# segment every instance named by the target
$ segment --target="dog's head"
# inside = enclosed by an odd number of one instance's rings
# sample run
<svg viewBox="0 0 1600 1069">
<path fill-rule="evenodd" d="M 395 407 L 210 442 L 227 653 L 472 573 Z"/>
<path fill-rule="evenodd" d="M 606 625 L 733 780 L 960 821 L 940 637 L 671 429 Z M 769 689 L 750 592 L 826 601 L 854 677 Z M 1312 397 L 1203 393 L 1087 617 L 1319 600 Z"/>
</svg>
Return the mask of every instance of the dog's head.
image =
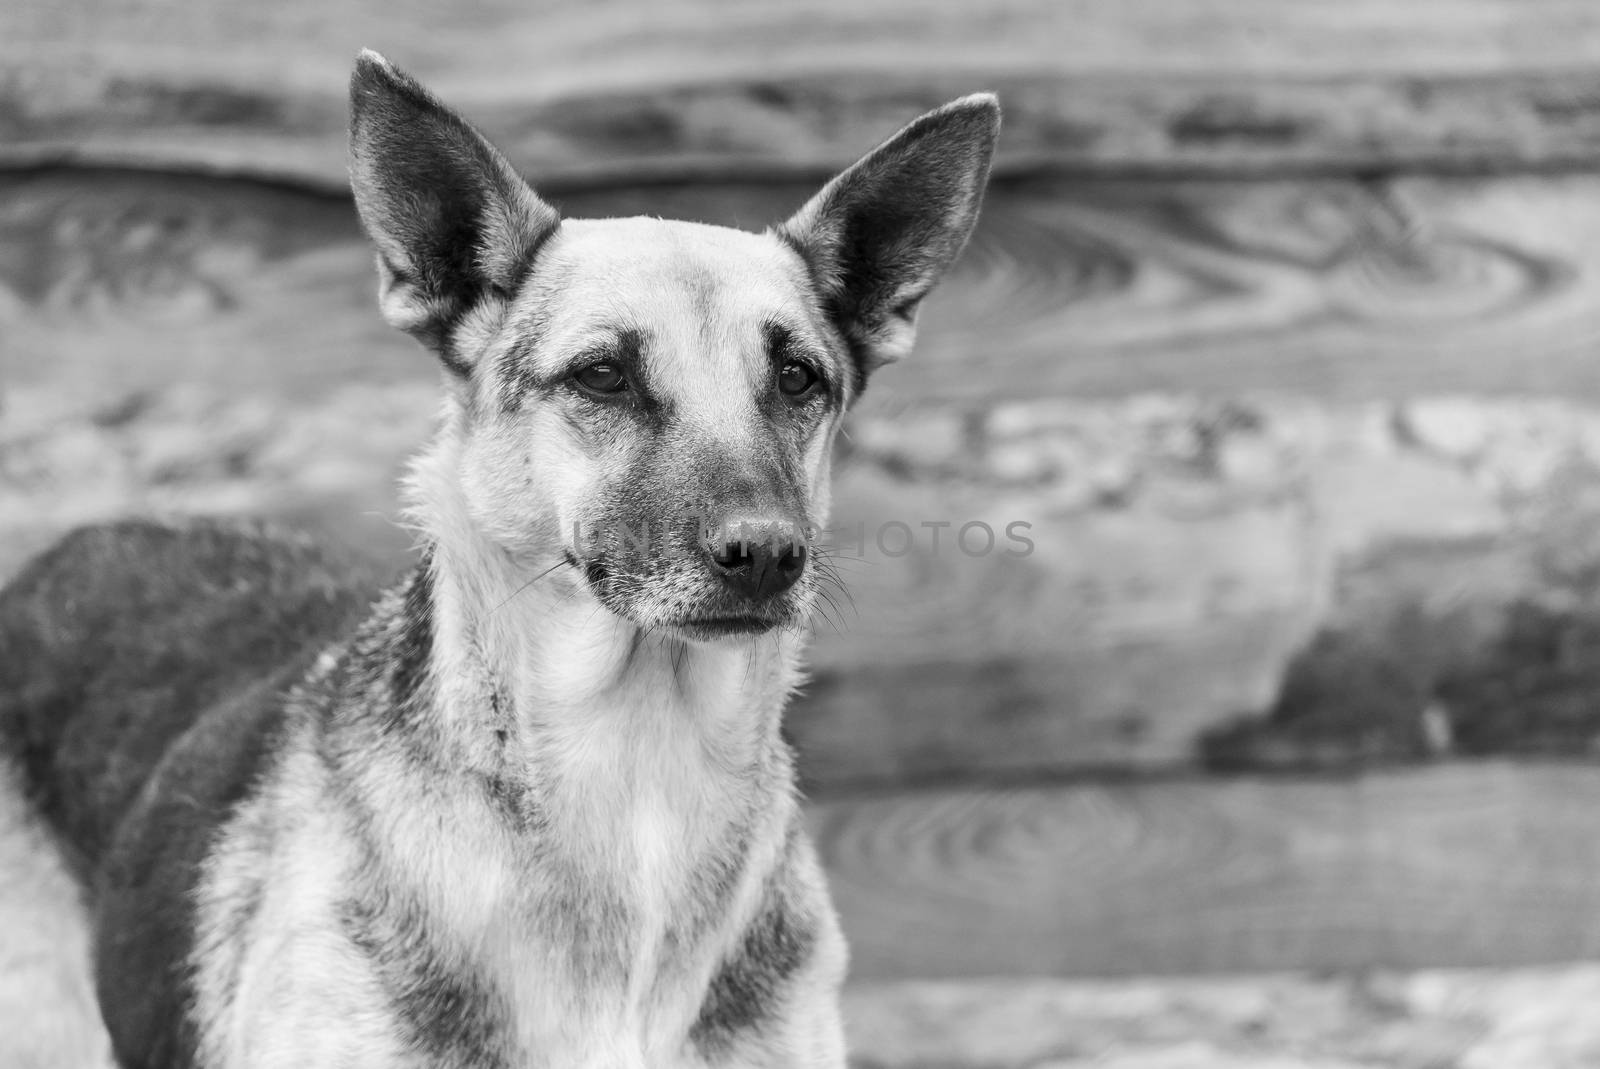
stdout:
<svg viewBox="0 0 1600 1069">
<path fill-rule="evenodd" d="M 352 179 L 359 213 L 378 250 L 381 308 L 389 322 L 421 340 L 440 357 L 453 383 L 458 482 L 473 525 L 526 568 L 572 568 L 572 581 L 636 624 L 701 639 L 763 630 L 803 618 L 815 586 L 806 537 L 827 519 L 830 446 L 843 414 L 876 369 L 909 351 L 918 306 L 966 242 L 978 212 L 1000 121 L 993 96 L 969 96 L 923 116 L 835 178 L 786 222 L 763 233 L 646 218 L 563 221 L 476 130 L 380 57 L 367 51 L 358 60 L 352 83 Z"/>
</svg>

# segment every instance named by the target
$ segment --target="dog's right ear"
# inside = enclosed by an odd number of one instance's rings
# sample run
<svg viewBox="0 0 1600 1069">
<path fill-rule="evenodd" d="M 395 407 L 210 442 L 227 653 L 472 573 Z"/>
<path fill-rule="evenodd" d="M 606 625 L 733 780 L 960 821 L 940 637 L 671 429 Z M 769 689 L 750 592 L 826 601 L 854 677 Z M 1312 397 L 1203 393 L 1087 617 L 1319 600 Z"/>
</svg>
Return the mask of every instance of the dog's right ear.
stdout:
<svg viewBox="0 0 1600 1069">
<path fill-rule="evenodd" d="M 374 51 L 366 50 L 359 55 L 351 81 L 351 178 L 358 214 L 377 247 L 381 310 L 389 323 L 419 338 L 456 373 L 470 373 L 470 354 L 453 353 L 449 344 L 451 328 L 465 314 L 487 299 L 508 300 L 529 268 L 537 248 L 557 228 L 559 214 L 537 196 L 496 149 L 478 131 Z"/>
</svg>

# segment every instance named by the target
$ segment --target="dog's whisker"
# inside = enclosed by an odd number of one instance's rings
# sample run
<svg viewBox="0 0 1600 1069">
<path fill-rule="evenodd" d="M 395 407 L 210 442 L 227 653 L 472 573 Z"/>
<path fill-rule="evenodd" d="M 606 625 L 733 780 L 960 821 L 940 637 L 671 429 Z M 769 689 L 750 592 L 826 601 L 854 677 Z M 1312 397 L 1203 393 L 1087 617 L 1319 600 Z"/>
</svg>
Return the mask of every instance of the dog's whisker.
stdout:
<svg viewBox="0 0 1600 1069">
<path fill-rule="evenodd" d="M 843 634 L 846 630 L 836 605 L 829 598 L 823 597 L 828 607 L 823 615 L 836 634 Z"/>
<path fill-rule="evenodd" d="M 560 560 L 537 574 L 521 585 L 503 600 L 490 610 L 489 615 L 493 615 L 530 588 L 536 583 L 567 563 L 565 560 Z"/>
<path fill-rule="evenodd" d="M 818 597 L 824 600 L 833 611 L 842 619 L 843 612 L 835 598 L 835 594 L 843 598 L 849 606 L 852 615 L 858 615 L 854 597 L 843 580 L 833 568 L 831 562 L 819 562 L 818 581 L 815 589 Z M 842 630 L 837 621 L 835 626 Z"/>
</svg>

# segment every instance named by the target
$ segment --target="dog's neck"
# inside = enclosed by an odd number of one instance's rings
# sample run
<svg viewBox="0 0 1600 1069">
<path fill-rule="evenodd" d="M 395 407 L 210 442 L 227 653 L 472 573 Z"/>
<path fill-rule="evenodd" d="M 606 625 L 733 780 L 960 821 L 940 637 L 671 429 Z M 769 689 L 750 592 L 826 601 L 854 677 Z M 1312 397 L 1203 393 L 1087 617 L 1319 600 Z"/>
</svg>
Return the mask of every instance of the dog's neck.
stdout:
<svg viewBox="0 0 1600 1069">
<path fill-rule="evenodd" d="M 459 434 L 448 419 L 435 442 L 413 462 L 407 486 L 411 515 L 424 543 L 425 562 L 402 590 L 390 593 L 367 626 L 383 673 L 350 677 L 372 700 L 349 702 L 356 714 L 329 727 L 331 761 L 349 775 L 341 796 L 366 797 L 362 812 L 410 814 L 409 792 L 427 791 L 429 819 L 364 823 L 374 868 L 388 872 L 423 912 L 442 953 L 467 956 L 519 1007 L 544 1006 L 519 1015 L 519 1044 L 537 1050 L 553 1042 L 550 1022 L 599 1036 L 657 1021 L 670 1032 L 696 1020 L 714 969 L 738 929 L 759 908 L 773 872 L 787 861 L 799 815 L 791 754 L 779 734 L 780 715 L 797 673 L 799 634 L 777 632 L 735 641 L 695 644 L 642 632 L 597 604 L 555 544 L 544 562 L 516 559 L 475 524 L 461 488 Z"/>
</svg>

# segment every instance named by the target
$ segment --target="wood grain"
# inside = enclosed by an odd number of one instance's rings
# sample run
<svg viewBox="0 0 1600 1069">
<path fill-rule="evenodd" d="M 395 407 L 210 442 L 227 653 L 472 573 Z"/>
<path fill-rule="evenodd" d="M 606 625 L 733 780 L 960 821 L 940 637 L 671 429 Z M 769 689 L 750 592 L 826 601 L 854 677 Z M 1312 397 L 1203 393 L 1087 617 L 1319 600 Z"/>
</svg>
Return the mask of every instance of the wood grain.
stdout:
<svg viewBox="0 0 1600 1069">
<path fill-rule="evenodd" d="M 818 802 L 811 817 L 852 946 L 852 974 L 861 979 L 1032 974 L 1069 975 L 1519 964 L 1584 959 L 1600 953 L 1600 838 L 1592 818 L 1600 801 L 1600 769 L 1484 764 L 1326 782 L 1239 780 L 941 792 Z"/>
<path fill-rule="evenodd" d="M 1588 176 L 1470 181 L 1403 179 L 1382 182 L 1156 183 L 1024 182 L 992 199 L 973 248 L 928 315 L 916 375 L 896 372 L 883 380 L 920 398 L 968 396 L 976 383 L 1000 395 L 1116 395 L 1139 390 L 1191 390 L 1217 397 L 1279 390 L 1322 398 L 1405 397 L 1434 392 L 1555 394 L 1590 399 L 1600 394 L 1600 364 L 1591 356 L 1600 321 L 1600 182 Z"/>
<path fill-rule="evenodd" d="M 1012 977 L 957 981 L 920 980 L 859 984 L 846 988 L 845 1009 L 851 1054 L 859 1064 L 879 1069 L 1046 1067 L 1053 1069 L 1500 1069 L 1584 1069 L 1600 1044 L 1600 1026 L 1591 1009 L 1600 995 L 1600 967 L 1591 962 L 1522 969 L 1436 969 L 1414 973 L 1376 972 L 1094 979 Z"/>
<path fill-rule="evenodd" d="M 0 162 L 78 161 L 286 176 L 338 188 L 344 181 L 344 87 L 352 56 L 362 45 L 384 49 L 466 110 L 525 167 L 544 180 L 814 172 L 845 162 L 923 107 L 978 88 L 999 89 L 1010 108 L 1001 167 L 1065 167 L 1081 172 L 1212 172 L 1588 166 L 1600 160 L 1600 11 L 1584 0 L 1349 0 L 1334 7 L 1312 0 L 1216 0 L 1178 5 L 1156 0 L 1009 0 L 1003 5 L 797 0 L 734 7 L 711 0 L 613 4 L 485 2 L 470 9 L 306 0 L 257 5 L 129 0 L 107 3 L 12 0 L 0 16 Z"/>
</svg>

